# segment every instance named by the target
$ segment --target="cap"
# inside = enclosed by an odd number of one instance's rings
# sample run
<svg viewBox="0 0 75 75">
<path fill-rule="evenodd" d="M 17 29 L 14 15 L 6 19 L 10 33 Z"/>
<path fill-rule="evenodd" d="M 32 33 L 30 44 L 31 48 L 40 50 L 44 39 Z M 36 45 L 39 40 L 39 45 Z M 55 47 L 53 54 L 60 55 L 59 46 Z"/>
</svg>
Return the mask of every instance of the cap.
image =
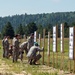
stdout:
<svg viewBox="0 0 75 75">
<path fill-rule="evenodd" d="M 39 46 L 37 42 L 34 43 L 35 46 Z"/>
</svg>

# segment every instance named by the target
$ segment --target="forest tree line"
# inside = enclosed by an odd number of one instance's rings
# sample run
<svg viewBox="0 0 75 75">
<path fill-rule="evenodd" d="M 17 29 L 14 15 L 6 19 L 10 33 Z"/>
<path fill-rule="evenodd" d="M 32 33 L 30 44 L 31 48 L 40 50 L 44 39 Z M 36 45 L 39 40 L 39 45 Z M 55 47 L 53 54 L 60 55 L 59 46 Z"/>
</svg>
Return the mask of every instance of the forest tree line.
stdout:
<svg viewBox="0 0 75 75">
<path fill-rule="evenodd" d="M 10 22 L 11 24 L 14 28 L 15 30 L 21 23 L 24 27 L 25 26 L 30 23 L 33 22 L 37 24 L 35 25 L 40 25 L 45 26 L 49 24 L 53 25 L 62 23 L 67 22 L 69 24 L 73 24 L 71 23 L 75 22 L 75 12 L 59 12 L 55 13 L 50 13 L 36 14 L 25 14 L 27 13 L 20 15 L 16 15 L 4 17 L 0 17 L 0 32 L 4 26 L 7 22 Z"/>
<path fill-rule="evenodd" d="M 4 17 L 0 17 L 0 28 L 1 36 L 2 38 L 5 34 L 5 32 L 7 35 L 11 32 L 12 29 L 13 32 L 11 33 L 13 33 L 11 37 L 15 35 L 14 34 L 20 33 L 18 34 L 24 35 L 24 34 L 28 36 L 29 34 L 34 32 L 36 29 L 38 32 L 38 33 L 42 34 L 43 29 L 45 28 L 46 30 L 46 34 L 47 36 L 47 32 L 50 31 L 51 33 L 51 37 L 52 35 L 52 29 L 54 25 L 58 25 L 58 36 L 60 36 L 60 24 L 63 23 L 64 23 L 65 29 L 65 37 L 68 37 L 69 29 L 70 26 L 75 26 L 75 12 L 59 12 L 61 13 L 57 12 L 58 13 L 48 13 L 44 14 L 46 13 L 40 14 L 34 14 L 36 15 L 32 14 L 34 15 L 31 14 L 29 15 L 25 13 L 26 14 L 18 15 Z M 7 33 L 6 32 L 9 28 L 10 30 L 10 32 L 8 31 Z"/>
<path fill-rule="evenodd" d="M 46 38 L 48 34 L 48 32 L 49 30 L 51 34 L 51 38 L 53 34 L 53 26 L 50 24 L 49 24 L 45 26 L 39 25 L 37 27 L 36 23 L 32 22 L 28 24 L 25 26 L 24 27 L 21 23 L 14 31 L 14 29 L 11 24 L 12 23 L 8 22 L 6 24 L 2 29 L 1 34 L 1 38 L 3 38 L 5 36 L 10 36 L 10 38 L 13 38 L 15 34 L 19 34 L 22 35 L 23 38 L 24 35 L 29 36 L 32 32 L 33 34 L 35 30 L 36 31 L 40 34 L 41 34 L 42 37 L 43 35 L 43 29 L 47 30 L 45 32 Z M 64 36 L 67 37 L 69 36 L 69 27 L 68 23 L 65 22 L 63 25 L 64 25 Z M 58 37 L 60 37 L 60 25 L 58 25 Z M 74 24 L 73 23 L 73 25 L 74 25 Z"/>
</svg>

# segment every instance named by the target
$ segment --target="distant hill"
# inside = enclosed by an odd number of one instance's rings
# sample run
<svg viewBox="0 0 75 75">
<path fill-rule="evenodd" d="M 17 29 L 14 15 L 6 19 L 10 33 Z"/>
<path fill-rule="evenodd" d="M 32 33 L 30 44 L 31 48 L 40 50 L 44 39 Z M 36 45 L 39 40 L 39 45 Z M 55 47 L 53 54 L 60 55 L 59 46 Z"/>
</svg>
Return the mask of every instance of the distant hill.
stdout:
<svg viewBox="0 0 75 75">
<path fill-rule="evenodd" d="M 35 22 L 37 26 L 38 25 L 40 24 L 44 26 L 48 24 L 53 24 L 51 25 L 59 24 L 63 22 L 67 22 L 69 24 L 73 23 L 74 21 L 75 23 L 75 12 L 58 12 L 56 13 L 50 13 L 36 14 L 31 14 L 29 15 L 25 13 L 26 14 L 18 15 L 10 16 L 4 17 L 0 17 L 0 31 L 1 31 L 3 27 L 8 21 L 11 22 L 12 25 L 15 29 L 19 24 L 26 25 L 31 22 Z"/>
</svg>

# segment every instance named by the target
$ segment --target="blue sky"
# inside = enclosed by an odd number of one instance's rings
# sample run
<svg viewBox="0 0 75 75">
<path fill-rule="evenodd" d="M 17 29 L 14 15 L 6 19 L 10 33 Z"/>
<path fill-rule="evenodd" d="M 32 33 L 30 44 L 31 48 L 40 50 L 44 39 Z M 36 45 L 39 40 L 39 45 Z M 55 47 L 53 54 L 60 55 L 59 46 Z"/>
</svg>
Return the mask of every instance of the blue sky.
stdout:
<svg viewBox="0 0 75 75">
<path fill-rule="evenodd" d="M 24 13 L 30 14 L 45 13 L 60 12 L 66 12 L 75 11 L 75 0 L 0 0 L 0 16 L 4 17 L 5 16 L 9 16 L 10 14 L 10 16 L 18 14 L 26 14 Z"/>
</svg>

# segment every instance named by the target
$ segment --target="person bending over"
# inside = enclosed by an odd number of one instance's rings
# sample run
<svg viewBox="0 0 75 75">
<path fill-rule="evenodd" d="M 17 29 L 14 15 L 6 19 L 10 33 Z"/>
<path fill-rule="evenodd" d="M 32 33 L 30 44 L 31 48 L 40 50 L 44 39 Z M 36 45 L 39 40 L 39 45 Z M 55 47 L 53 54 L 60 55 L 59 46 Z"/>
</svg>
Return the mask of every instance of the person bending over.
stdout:
<svg viewBox="0 0 75 75">
<path fill-rule="evenodd" d="M 34 46 L 32 46 L 27 54 L 28 59 L 28 63 L 31 65 L 34 64 L 35 65 L 37 61 L 41 58 L 41 56 L 40 52 L 43 51 L 44 48 L 42 46 L 42 49 L 40 48 L 37 42 L 36 43 L 35 41 Z"/>
</svg>

